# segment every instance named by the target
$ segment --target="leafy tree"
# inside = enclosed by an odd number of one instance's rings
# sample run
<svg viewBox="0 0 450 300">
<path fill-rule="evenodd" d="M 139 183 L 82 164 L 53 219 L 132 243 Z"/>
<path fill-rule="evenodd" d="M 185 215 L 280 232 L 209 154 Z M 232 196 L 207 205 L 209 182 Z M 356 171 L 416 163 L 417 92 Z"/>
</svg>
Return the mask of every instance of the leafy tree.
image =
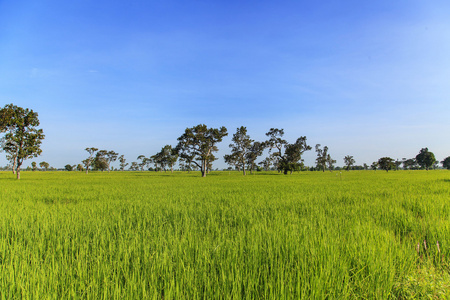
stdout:
<svg viewBox="0 0 450 300">
<path fill-rule="evenodd" d="M 450 170 L 450 156 L 448 157 L 447 157 L 440 163 L 442 163 L 443 167 L 449 170 Z"/>
<path fill-rule="evenodd" d="M 256 159 L 263 154 L 263 152 L 266 148 L 266 144 L 261 142 L 256 141 L 252 142 L 246 154 L 246 159 L 248 167 L 252 175 L 254 168 L 255 170 Z"/>
<path fill-rule="evenodd" d="M 272 160 L 271 157 L 267 157 L 261 162 L 257 164 L 259 165 L 266 171 L 270 170 L 271 164 L 272 164 Z"/>
<path fill-rule="evenodd" d="M 378 166 L 378 162 L 373 162 L 371 165 L 371 169 L 375 171 L 377 170 Z"/>
<path fill-rule="evenodd" d="M 171 145 L 165 145 L 162 149 L 161 151 L 163 152 L 164 159 L 166 163 L 169 167 L 172 173 L 173 173 L 173 168 L 179 157 L 177 149 L 172 147 Z"/>
<path fill-rule="evenodd" d="M 39 165 L 44 171 L 48 171 L 47 170 L 49 167 L 49 163 L 48 163 L 44 161 L 42 162 L 40 162 Z"/>
<path fill-rule="evenodd" d="M 268 144 L 269 152 L 276 163 L 278 170 L 282 170 L 286 175 L 289 171 L 292 175 L 292 171 L 296 171 L 303 167 L 303 161 L 301 157 L 305 151 L 311 150 L 310 146 L 306 144 L 306 136 L 299 137 L 294 144 L 289 144 L 286 140 L 282 139 L 284 133 L 284 129 L 271 128 L 266 134 L 269 138 L 269 140 L 265 142 L 267 146 Z M 271 153 L 272 149 L 275 149 L 273 153 Z"/>
<path fill-rule="evenodd" d="M 225 163 L 226 163 L 231 166 L 235 169 L 239 171 L 240 171 L 241 167 L 241 165 L 236 154 L 234 153 L 230 154 L 228 154 L 224 155 L 224 159 Z M 245 174 L 245 171 L 244 172 Z"/>
<path fill-rule="evenodd" d="M 344 157 L 344 162 L 346 166 L 346 170 L 349 171 L 351 167 L 355 162 L 355 159 L 354 161 L 353 156 L 348 155 Z"/>
<path fill-rule="evenodd" d="M 191 164 L 192 163 L 196 165 L 201 169 L 202 177 L 206 177 L 207 171 L 215 158 L 213 153 L 218 151 L 217 144 L 221 142 L 224 137 L 228 135 L 227 130 L 224 126 L 219 129 L 215 128 L 207 128 L 205 124 L 200 124 L 191 128 L 186 128 L 185 132 L 178 139 L 178 144 L 176 148 L 183 159 L 189 159 Z"/>
<path fill-rule="evenodd" d="M 73 166 L 69 164 L 68 164 L 66 165 L 65 166 L 65 170 L 68 171 L 73 171 Z"/>
<path fill-rule="evenodd" d="M 137 158 L 138 161 L 140 161 L 138 164 L 140 171 L 144 171 L 144 167 L 150 162 L 150 159 L 145 157 L 144 155 L 139 155 Z"/>
<path fill-rule="evenodd" d="M 419 153 L 416 157 L 416 160 L 419 165 L 427 170 L 434 164 L 436 160 L 434 155 L 433 153 L 428 151 L 428 148 L 422 148 Z"/>
<path fill-rule="evenodd" d="M 123 171 L 124 171 L 125 167 L 129 164 L 127 163 L 126 162 L 126 158 L 125 160 L 124 155 L 121 155 L 119 158 L 120 166 L 120 170 Z"/>
<path fill-rule="evenodd" d="M 93 163 L 95 170 L 101 170 L 102 172 L 109 169 L 109 166 L 107 156 L 106 156 L 108 152 L 107 150 L 99 150 L 96 154 L 95 158 L 93 162 Z"/>
<path fill-rule="evenodd" d="M 389 157 L 383 157 L 378 160 L 378 165 L 382 170 L 386 170 L 386 172 L 387 172 L 392 169 L 395 168 L 394 159 L 393 159 Z"/>
<path fill-rule="evenodd" d="M 117 160 L 118 155 L 119 154 L 111 150 L 106 153 L 105 154 L 105 158 L 107 162 L 108 168 L 108 172 L 110 172 L 111 166 L 110 168 L 111 163 Z"/>
<path fill-rule="evenodd" d="M 132 162 L 130 168 L 128 168 L 132 171 L 137 171 L 139 168 L 139 164 L 136 162 Z"/>
<path fill-rule="evenodd" d="M 242 126 L 236 129 L 236 133 L 234 133 L 232 138 L 232 142 L 229 146 L 231 149 L 231 155 L 227 155 L 224 157 L 226 162 L 232 165 L 238 165 L 242 168 L 244 177 L 246 175 L 246 171 L 247 155 L 251 146 L 253 141 L 247 133 L 247 127 Z"/>
<path fill-rule="evenodd" d="M 19 107 L 12 104 L 8 104 L 4 108 L 0 109 L 0 133 L 6 133 L 4 139 L 3 150 L 7 153 L 11 155 L 14 162 L 13 169 L 16 170 L 17 179 L 20 179 L 20 168 L 24 160 L 30 158 L 39 156 L 42 152 L 40 146 L 45 136 L 42 129 L 37 129 L 40 123 L 38 119 L 38 114 L 32 110 Z"/>
<path fill-rule="evenodd" d="M 88 174 L 89 168 L 90 168 L 92 164 L 94 159 L 94 155 L 97 150 L 98 152 L 98 148 L 92 147 L 90 148 L 86 148 L 85 150 L 89 153 L 89 157 L 81 162 L 84 164 L 86 170 L 86 174 Z"/>
<path fill-rule="evenodd" d="M 82 165 L 83 164 L 78 164 L 76 168 L 78 171 L 83 171 L 84 169 Z"/>
<path fill-rule="evenodd" d="M 32 168 L 32 171 L 36 171 L 37 169 L 37 163 L 33 161 L 31 164 Z"/>
<path fill-rule="evenodd" d="M 407 159 L 403 160 L 403 168 L 406 170 L 410 169 L 408 170 L 416 169 L 417 167 L 417 163 L 415 159 L 416 158 L 411 158 L 413 159 Z"/>
<path fill-rule="evenodd" d="M 328 152 L 328 147 L 326 146 L 325 145 L 323 149 L 320 148 L 321 144 L 316 144 L 315 149 L 317 153 L 316 163 L 318 170 L 322 170 L 323 172 L 326 170 L 327 166 L 330 171 L 332 171 L 334 163 L 336 163 L 336 160 L 333 160 Z"/>
</svg>

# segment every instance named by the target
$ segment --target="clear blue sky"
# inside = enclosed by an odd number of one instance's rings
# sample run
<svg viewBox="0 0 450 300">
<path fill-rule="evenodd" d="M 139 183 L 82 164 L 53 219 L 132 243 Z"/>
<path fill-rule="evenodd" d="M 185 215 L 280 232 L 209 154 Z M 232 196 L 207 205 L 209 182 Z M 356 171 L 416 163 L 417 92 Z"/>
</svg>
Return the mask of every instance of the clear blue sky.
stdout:
<svg viewBox="0 0 450 300">
<path fill-rule="evenodd" d="M 260 141 L 271 127 L 285 128 L 287 140 L 292 141 L 305 134 L 311 147 L 318 143 L 329 146 L 331 155 L 342 165 L 344 155 L 353 155 L 357 164 L 370 163 L 383 156 L 413 158 L 422 147 L 428 147 L 440 161 L 450 154 L 450 1 L 220 1 L 106 1 L 0 0 L 0 106 L 11 103 L 37 111 L 46 136 L 38 162 L 45 160 L 55 167 L 79 163 L 87 156 L 86 147 L 114 150 L 133 162 L 139 154 L 153 155 L 166 144 L 174 145 L 184 129 L 202 123 L 215 127 L 226 126 L 230 134 L 220 146 L 220 158 L 213 167 L 225 167 L 222 156 L 229 152 L 230 137 L 240 125 L 247 126 L 250 135 Z M 307 165 L 314 165 L 315 153 L 311 151 L 304 155 Z M 0 153 L 0 165 L 6 165 L 5 154 Z"/>
</svg>

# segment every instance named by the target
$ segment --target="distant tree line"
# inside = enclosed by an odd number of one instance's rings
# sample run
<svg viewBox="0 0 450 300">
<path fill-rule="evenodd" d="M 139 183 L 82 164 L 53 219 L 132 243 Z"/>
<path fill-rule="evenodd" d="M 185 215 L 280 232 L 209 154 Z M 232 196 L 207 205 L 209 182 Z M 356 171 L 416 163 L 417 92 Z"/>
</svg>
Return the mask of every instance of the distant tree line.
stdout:
<svg viewBox="0 0 450 300">
<path fill-rule="evenodd" d="M 166 145 L 157 153 L 148 157 L 140 154 L 135 162 L 127 163 L 125 157 L 111 150 L 100 150 L 94 147 L 86 148 L 89 156 L 79 164 L 75 165 L 67 164 L 63 169 L 67 171 L 100 171 L 108 171 L 115 170 L 110 165 L 116 161 L 120 161 L 118 170 L 123 171 L 129 166 L 127 170 L 138 171 L 150 170 L 164 172 L 173 171 L 176 164 L 184 171 L 199 170 L 204 178 L 212 169 L 212 163 L 218 159 L 215 155 L 218 150 L 218 145 L 228 133 L 227 129 L 223 126 L 219 128 L 209 128 L 203 124 L 186 129 L 179 138 L 176 146 Z M 328 146 L 315 145 L 316 156 L 316 165 L 312 167 L 306 167 L 302 157 L 305 152 L 312 149 L 305 136 L 300 136 L 292 144 L 284 139 L 284 129 L 272 128 L 266 133 L 267 140 L 261 141 L 255 141 L 248 135 L 246 127 L 240 126 L 235 132 L 229 145 L 231 151 L 223 157 L 230 170 L 242 171 L 245 176 L 247 171 L 276 170 L 285 174 L 306 170 L 323 172 L 342 169 L 334 166 L 337 161 L 331 157 Z M 9 104 L 0 110 L 0 133 L 5 133 L 1 140 L 1 150 L 6 153 L 6 157 L 10 163 L 10 167 L 20 180 L 20 171 L 24 160 L 39 156 L 42 152 L 40 146 L 44 137 L 43 130 L 37 128 L 39 125 L 38 114 L 32 110 L 19 107 Z M 344 157 L 345 170 L 398 170 L 402 167 L 407 170 L 438 168 L 439 164 L 433 153 L 426 148 L 422 148 L 418 154 L 413 158 L 398 160 L 388 157 L 382 157 L 370 165 L 357 166 L 354 158 L 350 154 Z M 34 161 L 28 169 L 33 171 L 40 170 L 55 170 L 44 161 L 39 163 L 39 169 Z M 443 167 L 450 170 L 450 155 L 441 162 Z M 258 162 L 257 161 L 263 154 L 268 149 L 268 156 Z"/>
</svg>

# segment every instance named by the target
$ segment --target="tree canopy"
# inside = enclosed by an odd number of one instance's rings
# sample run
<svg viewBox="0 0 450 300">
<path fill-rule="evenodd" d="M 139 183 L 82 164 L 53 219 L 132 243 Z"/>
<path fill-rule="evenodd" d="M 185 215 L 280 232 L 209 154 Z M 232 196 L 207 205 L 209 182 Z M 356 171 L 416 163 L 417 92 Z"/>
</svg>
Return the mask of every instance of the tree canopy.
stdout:
<svg viewBox="0 0 450 300">
<path fill-rule="evenodd" d="M 427 170 L 429 170 L 429 169 L 436 161 L 435 157 L 433 153 L 428 151 L 428 148 L 422 148 L 419 153 L 416 157 L 416 160 L 419 165 Z"/>
<path fill-rule="evenodd" d="M 206 177 L 207 170 L 215 158 L 213 153 L 218 151 L 217 144 L 222 141 L 224 137 L 228 135 L 226 128 L 222 126 L 220 129 L 214 128 L 208 128 L 205 124 L 200 124 L 191 128 L 186 128 L 185 133 L 178 138 L 178 144 L 176 148 L 180 156 L 181 157 L 196 165 L 201 169 L 202 177 Z"/>
<path fill-rule="evenodd" d="M 44 137 L 43 130 L 37 128 L 40 124 L 37 113 L 27 108 L 25 109 L 12 104 L 8 104 L 4 108 L 0 109 L 0 132 L 5 133 L 3 145 L 2 146 L 3 150 L 9 154 L 13 163 L 13 170 L 15 170 L 17 175 L 17 179 L 20 179 L 20 168 L 24 160 L 39 156 L 42 152 L 40 146 Z"/>
</svg>

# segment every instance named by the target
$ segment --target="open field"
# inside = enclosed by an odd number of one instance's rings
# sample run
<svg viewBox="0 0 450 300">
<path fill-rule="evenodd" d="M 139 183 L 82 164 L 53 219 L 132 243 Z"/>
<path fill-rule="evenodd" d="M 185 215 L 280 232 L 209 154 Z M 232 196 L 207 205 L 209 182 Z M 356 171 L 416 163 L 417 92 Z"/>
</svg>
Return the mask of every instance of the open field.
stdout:
<svg viewBox="0 0 450 300">
<path fill-rule="evenodd" d="M 424 297 L 447 298 L 450 290 L 450 171 L 400 171 L 387 173 L 383 171 L 304 172 L 286 176 L 273 173 L 259 173 L 244 177 L 238 172 L 215 172 L 202 179 L 199 172 L 190 173 L 119 172 L 86 174 L 75 172 L 23 172 L 21 181 L 17 181 L 11 173 L 0 172 L 0 299 L 50 299 L 71 298 L 104 299 L 191 299 L 204 298 L 253 299 L 394 298 Z M 420 256 L 415 250 L 420 242 Z M 438 240 L 440 245 L 440 254 L 436 244 Z M 428 249 L 424 251 L 424 238 Z"/>
</svg>

